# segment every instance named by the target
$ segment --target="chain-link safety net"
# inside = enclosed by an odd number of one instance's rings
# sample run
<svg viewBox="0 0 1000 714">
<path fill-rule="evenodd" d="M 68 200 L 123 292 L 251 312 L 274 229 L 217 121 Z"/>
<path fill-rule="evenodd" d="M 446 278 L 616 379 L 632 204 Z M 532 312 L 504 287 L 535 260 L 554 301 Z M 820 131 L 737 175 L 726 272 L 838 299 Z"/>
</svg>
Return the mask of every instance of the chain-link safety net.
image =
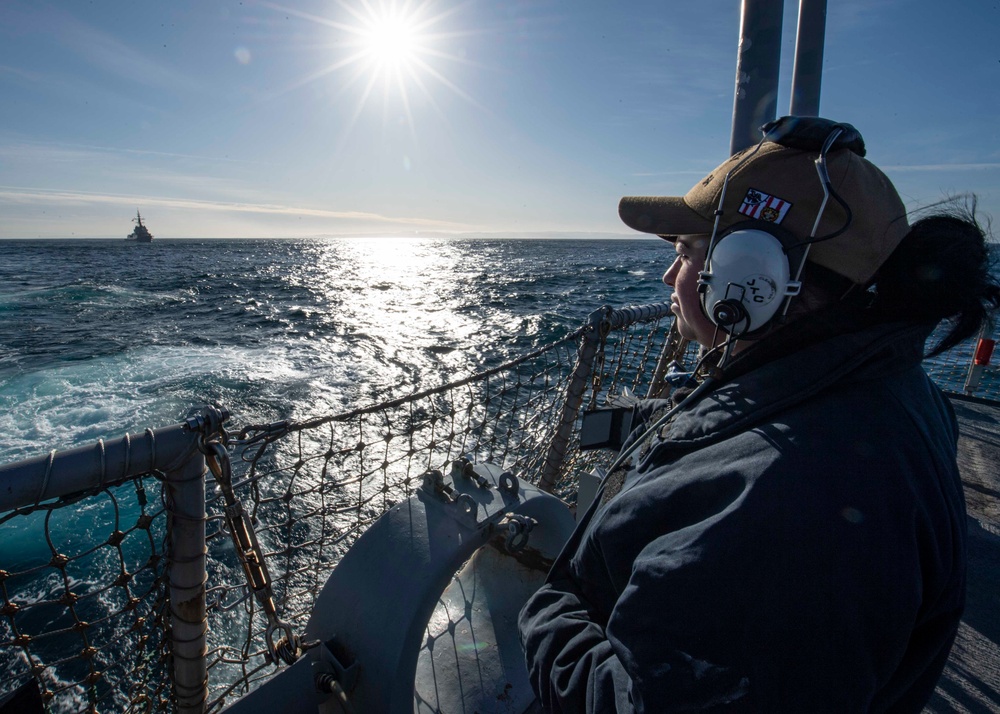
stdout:
<svg viewBox="0 0 1000 714">
<path fill-rule="evenodd" d="M 132 479 L 126 483 L 8 512 L 0 517 L 0 664 L 5 674 L 0 694 L 21 687 L 20 696 L 33 696 L 52 711 L 154 711 L 169 708 L 170 686 L 165 665 L 168 658 L 165 613 L 164 567 L 168 555 L 165 543 L 166 519 L 161 487 L 156 473 Z M 88 531 L 94 523 L 106 524 L 102 532 Z"/>
<path fill-rule="evenodd" d="M 668 332 L 669 305 L 597 311 L 587 325 L 536 351 L 478 374 L 399 399 L 320 418 L 232 428 L 222 441 L 230 463 L 224 477 L 213 467 L 207 482 L 207 537 L 208 711 L 216 711 L 273 675 L 284 655 L 269 644 L 276 622 L 299 635 L 305 631 L 312 607 L 332 568 L 366 528 L 395 504 L 410 496 L 427 470 L 440 469 L 462 457 L 496 464 L 533 483 L 547 480 L 555 494 L 573 503 L 578 475 L 612 459 L 610 450 L 580 451 L 577 433 L 581 412 L 608 402 L 660 393 L 666 363 L 676 358 L 692 367 L 694 351 Z M 167 540 L 169 510 L 156 472 L 110 487 L 0 514 L 0 665 L 8 675 L 0 685 L 0 697 L 22 686 L 36 687 L 50 711 L 171 711 L 169 622 L 165 568 L 170 556 Z M 234 498 L 262 555 L 265 583 L 247 584 L 247 565 L 232 542 Z M 925 364 L 929 372 L 949 391 L 961 393 L 975 342 Z M 983 378 L 980 396 L 1000 400 L 1000 381 L 992 369 Z M 107 523 L 105 532 L 88 532 L 80 524 Z"/>
<path fill-rule="evenodd" d="M 298 423 L 283 423 L 245 427 L 232 442 L 234 454 L 234 485 L 254 526 L 268 566 L 275 605 L 282 621 L 297 633 L 303 633 L 314 603 L 331 570 L 356 539 L 389 508 L 413 494 L 426 470 L 439 469 L 463 457 L 496 464 L 535 484 L 554 458 L 558 460 L 554 492 L 569 501 L 576 499 L 573 474 L 613 455 L 609 453 L 580 452 L 573 443 L 553 450 L 553 436 L 564 417 L 564 405 L 575 376 L 586 375 L 577 397 L 585 406 L 605 401 L 599 394 L 637 392 L 653 372 L 664 341 L 669 306 L 659 305 L 654 310 L 610 313 L 554 343 L 521 358 L 461 380 L 386 403 Z M 222 498 L 210 499 L 210 557 L 208 594 L 210 710 L 243 693 L 274 673 L 264 634 L 269 622 L 258 601 L 238 579 L 239 567 L 225 531 Z M 587 343 L 596 347 L 591 363 L 573 372 Z"/>
<path fill-rule="evenodd" d="M 638 390 L 650 378 L 663 343 L 669 306 L 601 313 L 599 319 L 536 351 L 476 375 L 392 401 L 308 421 L 249 426 L 230 439 L 233 488 L 263 550 L 276 612 L 295 633 L 304 631 L 314 601 L 334 565 L 369 524 L 419 486 L 421 475 L 463 456 L 498 464 L 536 483 L 543 468 L 555 469 L 555 492 L 570 501 L 575 498 L 571 474 L 607 456 L 597 452 L 578 452 L 572 442 L 555 450 L 558 463 L 552 464 L 552 435 L 565 417 L 564 407 L 575 368 L 582 406 L 598 404 L 598 395 Z M 0 514 L 0 663 L 8 675 L 0 685 L 0 697 L 26 685 L 37 688 L 49 711 L 163 711 L 172 709 L 169 678 L 170 647 L 166 579 L 168 516 L 159 474 L 149 474 L 114 486 Z M 207 587 L 209 711 L 217 710 L 277 671 L 267 644 L 268 617 L 244 575 L 225 516 L 226 502 L 211 471 L 207 485 Z M 579 347 L 594 344 L 590 364 L 578 364 Z M 103 533 L 82 524 L 107 523 Z"/>
</svg>

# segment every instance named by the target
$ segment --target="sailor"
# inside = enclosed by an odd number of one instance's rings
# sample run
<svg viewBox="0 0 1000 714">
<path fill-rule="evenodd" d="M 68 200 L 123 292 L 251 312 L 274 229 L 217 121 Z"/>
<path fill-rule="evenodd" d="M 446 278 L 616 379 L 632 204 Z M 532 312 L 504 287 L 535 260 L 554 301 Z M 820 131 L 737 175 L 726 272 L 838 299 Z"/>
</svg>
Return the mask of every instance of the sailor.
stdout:
<svg viewBox="0 0 1000 714">
<path fill-rule="evenodd" d="M 541 588 L 522 609 L 519 626 L 532 684 L 544 709 L 560 712 L 920 712 L 932 694 L 953 643 L 964 607 L 966 515 L 956 458 L 957 428 L 951 406 L 920 368 L 927 340 L 942 321 L 930 344 L 935 355 L 976 334 L 1000 304 L 1000 289 L 989 273 L 985 238 L 971 207 L 954 206 L 909 224 L 903 204 L 887 177 L 865 158 L 864 140 L 852 126 L 826 120 L 787 117 L 767 125 L 761 143 L 730 158 L 682 197 L 625 197 L 618 210 L 626 225 L 672 241 L 677 257 L 664 276 L 680 334 L 702 345 L 702 358 L 691 387 L 637 406 L 630 439 Z"/>
</svg>

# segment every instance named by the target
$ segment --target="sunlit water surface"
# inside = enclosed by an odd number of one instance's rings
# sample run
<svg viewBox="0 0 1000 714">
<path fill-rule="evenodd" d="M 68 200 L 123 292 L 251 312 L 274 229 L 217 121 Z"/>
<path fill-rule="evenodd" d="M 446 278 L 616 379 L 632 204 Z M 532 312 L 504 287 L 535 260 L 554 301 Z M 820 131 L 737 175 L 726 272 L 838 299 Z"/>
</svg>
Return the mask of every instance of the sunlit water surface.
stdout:
<svg viewBox="0 0 1000 714">
<path fill-rule="evenodd" d="M 466 240 L 368 238 L 327 240 L 161 241 L 140 245 L 118 241 L 0 241 L 0 463 L 133 431 L 175 423 L 205 402 L 225 405 L 239 424 L 321 415 L 442 383 L 561 336 L 603 303 L 619 306 L 667 298 L 659 277 L 672 256 L 670 248 L 655 240 Z"/>
</svg>

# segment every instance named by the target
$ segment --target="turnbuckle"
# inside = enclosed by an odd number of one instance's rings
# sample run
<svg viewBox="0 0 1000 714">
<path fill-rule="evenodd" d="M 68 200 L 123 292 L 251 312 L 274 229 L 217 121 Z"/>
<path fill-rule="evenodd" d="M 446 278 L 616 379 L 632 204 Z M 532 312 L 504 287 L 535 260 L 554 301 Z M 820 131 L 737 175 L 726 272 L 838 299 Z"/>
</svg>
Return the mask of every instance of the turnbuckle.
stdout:
<svg viewBox="0 0 1000 714">
<path fill-rule="evenodd" d="M 303 648 L 300 638 L 295 635 L 290 625 L 278 618 L 265 559 L 251 522 L 233 489 L 231 463 L 227 448 L 216 439 L 207 442 L 203 435 L 199 442 L 199 447 L 206 456 L 206 462 L 223 494 L 225 520 L 250 589 L 263 610 L 268 622 L 265 634 L 268 662 L 278 664 L 279 660 L 291 665 L 301 656 Z M 280 631 L 283 635 L 275 642 L 275 633 Z"/>
</svg>

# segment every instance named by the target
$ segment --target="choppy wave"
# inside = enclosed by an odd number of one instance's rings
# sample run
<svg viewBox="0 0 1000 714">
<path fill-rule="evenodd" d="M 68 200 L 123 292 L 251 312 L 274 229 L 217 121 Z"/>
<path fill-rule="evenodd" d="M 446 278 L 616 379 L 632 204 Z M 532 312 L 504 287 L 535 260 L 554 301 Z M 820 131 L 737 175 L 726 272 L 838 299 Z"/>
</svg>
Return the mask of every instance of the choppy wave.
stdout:
<svg viewBox="0 0 1000 714">
<path fill-rule="evenodd" d="M 144 246 L 118 241 L 7 241 L 0 281 L 0 463 L 121 434 L 174 423 L 205 402 L 225 404 L 240 423 L 324 414 L 439 383 L 555 339 L 578 325 L 597 307 L 663 299 L 657 276 L 672 256 L 658 240 L 566 241 L 403 239 L 300 241 L 160 241 Z"/>
<path fill-rule="evenodd" d="M 471 372 L 560 337 L 602 305 L 620 306 L 665 300 L 668 294 L 659 277 L 674 255 L 659 239 L 583 240 L 473 240 L 373 238 L 324 240 L 162 241 L 141 245 L 119 241 L 5 241 L 0 266 L 0 463 L 119 434 L 178 422 L 192 409 L 209 402 L 227 405 L 238 424 L 318 415 L 415 391 Z"/>
</svg>

